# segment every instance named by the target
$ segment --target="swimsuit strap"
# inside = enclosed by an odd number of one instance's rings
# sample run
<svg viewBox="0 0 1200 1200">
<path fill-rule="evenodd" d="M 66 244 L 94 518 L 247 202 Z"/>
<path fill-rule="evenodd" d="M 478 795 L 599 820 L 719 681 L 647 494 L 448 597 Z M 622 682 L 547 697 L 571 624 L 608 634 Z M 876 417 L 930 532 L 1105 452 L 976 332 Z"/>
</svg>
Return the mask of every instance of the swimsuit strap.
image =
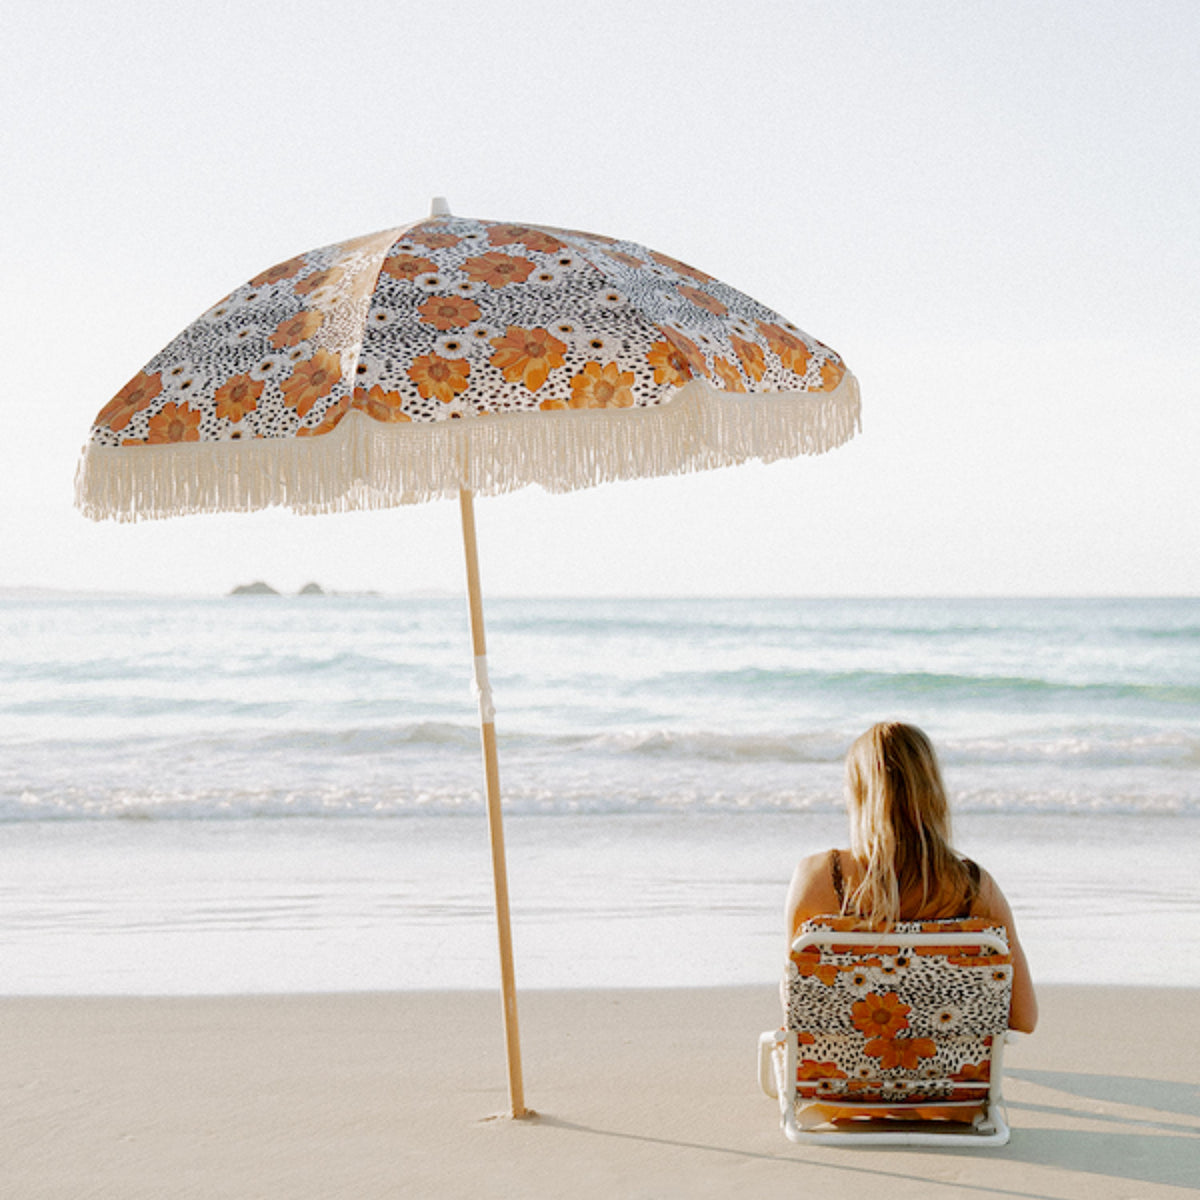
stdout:
<svg viewBox="0 0 1200 1200">
<path fill-rule="evenodd" d="M 839 851 L 833 848 L 830 853 L 830 868 L 833 885 L 839 905 L 839 911 L 844 911 L 845 906 L 844 887 Z"/>
</svg>

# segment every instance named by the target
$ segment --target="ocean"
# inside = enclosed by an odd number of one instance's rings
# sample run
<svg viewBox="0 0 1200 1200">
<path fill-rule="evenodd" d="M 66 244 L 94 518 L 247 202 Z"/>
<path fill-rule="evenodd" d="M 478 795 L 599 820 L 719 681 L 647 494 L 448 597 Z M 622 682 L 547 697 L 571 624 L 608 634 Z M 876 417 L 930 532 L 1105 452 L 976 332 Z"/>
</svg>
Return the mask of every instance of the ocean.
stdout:
<svg viewBox="0 0 1200 1200">
<path fill-rule="evenodd" d="M 690 986 L 774 981 L 783 957 L 782 897 L 796 858 L 846 840 L 840 765 L 849 742 L 875 720 L 897 718 L 921 724 L 937 744 L 952 797 L 958 846 L 991 870 L 1011 900 L 1037 980 L 1200 986 L 1200 599 L 504 599 L 487 602 L 491 678 L 496 701 L 518 979 L 520 986 Z M 179 598 L 8 593 L 0 601 L 0 993 L 188 994 L 494 986 L 496 977 L 489 857 L 464 599 L 320 595 Z"/>
</svg>

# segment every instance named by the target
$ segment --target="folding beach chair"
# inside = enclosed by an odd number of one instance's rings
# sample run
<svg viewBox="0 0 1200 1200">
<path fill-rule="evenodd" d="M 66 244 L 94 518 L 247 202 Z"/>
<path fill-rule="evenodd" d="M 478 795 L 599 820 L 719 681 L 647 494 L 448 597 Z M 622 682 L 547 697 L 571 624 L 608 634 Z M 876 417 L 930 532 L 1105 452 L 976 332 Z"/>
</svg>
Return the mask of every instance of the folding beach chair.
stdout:
<svg viewBox="0 0 1200 1200">
<path fill-rule="evenodd" d="M 759 1047 L 759 1076 L 764 1092 L 778 1099 L 784 1132 L 791 1141 L 846 1145 L 864 1142 L 897 1144 L 999 1146 L 1010 1140 L 1001 1095 L 1002 1058 L 1012 987 L 1012 967 L 1005 929 L 979 918 L 899 923 L 886 932 L 855 918 L 824 916 L 805 922 L 793 943 L 783 987 L 786 1027 L 761 1035 Z"/>
</svg>

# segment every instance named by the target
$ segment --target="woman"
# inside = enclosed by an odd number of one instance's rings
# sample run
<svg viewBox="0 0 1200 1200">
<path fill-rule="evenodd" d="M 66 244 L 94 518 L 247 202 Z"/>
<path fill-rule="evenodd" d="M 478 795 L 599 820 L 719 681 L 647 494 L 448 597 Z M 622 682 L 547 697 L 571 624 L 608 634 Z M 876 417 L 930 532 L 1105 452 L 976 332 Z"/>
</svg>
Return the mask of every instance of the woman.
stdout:
<svg viewBox="0 0 1200 1200">
<path fill-rule="evenodd" d="M 846 758 L 846 788 L 851 830 L 851 848 L 814 854 L 798 864 L 789 889 L 786 915 L 789 943 L 805 920 L 834 912 L 854 915 L 889 926 L 897 920 L 926 920 L 967 916 L 985 918 L 1006 927 L 1013 965 L 1013 985 L 1009 1027 L 1031 1033 L 1037 1022 L 1037 1003 L 1027 963 L 1008 902 L 992 878 L 974 863 L 957 855 L 951 848 L 949 808 L 935 753 L 926 735 L 914 726 L 897 723 L 876 724 L 854 742 Z"/>
</svg>

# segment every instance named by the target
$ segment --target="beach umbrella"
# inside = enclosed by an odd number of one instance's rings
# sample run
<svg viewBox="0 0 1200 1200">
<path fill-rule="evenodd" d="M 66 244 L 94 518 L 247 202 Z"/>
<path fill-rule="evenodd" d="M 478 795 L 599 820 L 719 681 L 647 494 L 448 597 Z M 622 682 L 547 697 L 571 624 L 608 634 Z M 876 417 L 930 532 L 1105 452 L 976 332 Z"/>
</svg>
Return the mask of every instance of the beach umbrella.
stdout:
<svg viewBox="0 0 1200 1200">
<path fill-rule="evenodd" d="M 537 484 L 551 491 L 568 491 L 615 480 L 679 473 L 826 451 L 851 438 L 859 423 L 858 385 L 838 355 L 773 311 L 692 266 L 631 241 L 546 226 L 458 218 L 436 199 L 429 219 L 309 251 L 263 271 L 211 307 L 155 357 L 99 412 L 84 448 L 76 479 L 76 503 L 89 518 L 129 520 L 285 506 L 301 514 L 377 508 L 457 496 L 460 502 L 492 853 L 512 1115 L 525 1115 L 494 721 L 477 562 L 473 498 Z M 778 237 L 765 252 L 780 253 Z"/>
</svg>

